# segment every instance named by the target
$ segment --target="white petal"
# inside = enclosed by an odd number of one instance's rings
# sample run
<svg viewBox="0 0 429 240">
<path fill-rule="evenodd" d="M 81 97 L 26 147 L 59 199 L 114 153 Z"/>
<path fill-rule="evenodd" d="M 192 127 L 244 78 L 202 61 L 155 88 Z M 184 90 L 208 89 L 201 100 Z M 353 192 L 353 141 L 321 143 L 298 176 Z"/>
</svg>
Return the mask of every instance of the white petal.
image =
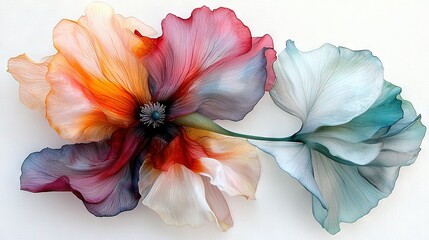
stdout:
<svg viewBox="0 0 429 240">
<path fill-rule="evenodd" d="M 420 148 L 421 143 L 426 131 L 426 127 L 421 124 L 420 115 L 414 122 L 395 135 L 383 139 L 384 144 L 383 149 L 387 149 L 396 151 L 401 152 L 407 152 L 414 151 Z"/>
<path fill-rule="evenodd" d="M 364 112 L 373 104 L 380 94 L 383 86 L 383 68 L 381 62 L 368 51 L 354 51 L 341 47 L 337 47 L 327 44 L 316 50 L 304 53 L 297 50 L 293 42 L 289 40 L 285 51 L 282 52 L 274 66 L 277 77 L 277 80 L 271 92 L 271 96 L 277 105 L 284 110 L 299 117 L 303 122 L 301 133 L 311 132 L 321 126 L 331 126 L 345 123 Z"/>
<path fill-rule="evenodd" d="M 256 188 L 259 178 L 259 162 L 256 157 L 257 162 L 250 162 L 250 165 L 245 161 L 248 159 L 235 159 L 238 161 L 219 161 L 215 159 L 211 158 L 201 158 L 200 160 L 202 165 L 205 169 L 199 174 L 209 177 L 211 180 L 211 184 L 216 185 L 221 190 L 227 193 L 232 196 L 237 196 L 241 195 L 251 199 L 255 199 Z M 256 168 L 251 165 L 257 164 Z"/>
<path fill-rule="evenodd" d="M 148 195 L 152 187 L 161 173 L 162 173 L 162 171 L 154 168 L 153 165 L 152 161 L 149 160 L 151 159 L 145 159 L 140 169 L 139 174 L 139 184 L 138 182 L 139 187 L 139 191 L 143 199 Z"/>
<path fill-rule="evenodd" d="M 295 142 L 273 142 L 253 141 L 249 141 L 263 151 L 273 156 L 277 162 L 280 168 L 287 172 L 293 177 L 299 181 L 304 187 L 314 195 L 323 202 L 319 189 L 314 179 L 313 172 L 313 168 L 311 160 L 310 149 L 301 143 Z"/>
<path fill-rule="evenodd" d="M 226 201 L 224 197 L 218 188 L 210 183 L 210 179 L 207 177 L 202 177 L 205 189 L 206 198 L 207 202 L 211 209 L 217 221 L 217 224 L 220 229 L 224 231 L 228 230 L 229 228 L 233 226 L 233 222 L 229 208 Z"/>
<path fill-rule="evenodd" d="M 196 226 L 200 226 L 207 222 L 215 220 L 212 212 L 206 200 L 203 180 L 200 175 L 196 174 L 182 165 L 178 164 L 173 164 L 167 171 L 160 174 L 147 195 L 144 199 L 143 203 L 158 213 L 163 220 L 168 224 L 171 224 L 179 226 L 187 225 Z"/>
<path fill-rule="evenodd" d="M 370 164 L 374 166 L 401 166 L 408 165 L 412 164 L 415 160 L 420 150 L 420 146 L 426 131 L 426 127 L 421 123 L 420 115 L 414 121 L 406 123 L 403 122 L 399 122 L 393 126 L 386 135 L 388 136 L 382 139 L 383 143 L 383 149 L 376 159 L 372 162 Z M 404 118 L 408 118 L 406 115 Z"/>
<path fill-rule="evenodd" d="M 323 136 L 323 131 L 320 135 L 316 132 L 317 133 L 312 134 L 306 138 L 307 144 L 309 147 L 325 154 L 340 158 L 346 162 L 350 162 L 359 165 L 364 165 L 369 163 L 375 159 L 378 155 L 382 149 L 383 145 L 382 143 L 373 143 L 373 144 L 358 142 L 356 143 L 343 140 L 338 138 L 327 136 Z M 315 146 L 309 146 L 310 144 Z M 330 152 L 326 152 L 327 149 Z"/>
<path fill-rule="evenodd" d="M 260 164 L 256 148 L 243 139 L 228 137 L 210 132 L 189 128 L 185 128 L 187 132 L 187 136 L 203 148 L 206 156 L 198 158 L 200 168 L 198 169 L 198 173 L 211 178 L 211 184 L 217 186 L 220 190 L 225 192 L 232 196 L 244 196 L 247 198 L 254 199 L 256 190 L 260 175 Z"/>
</svg>

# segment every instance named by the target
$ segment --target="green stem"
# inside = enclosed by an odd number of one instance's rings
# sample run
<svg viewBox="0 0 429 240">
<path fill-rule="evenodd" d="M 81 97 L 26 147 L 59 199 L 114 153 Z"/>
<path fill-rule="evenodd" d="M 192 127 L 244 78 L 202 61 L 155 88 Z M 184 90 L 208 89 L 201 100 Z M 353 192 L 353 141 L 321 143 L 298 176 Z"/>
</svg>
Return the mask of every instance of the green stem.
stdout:
<svg viewBox="0 0 429 240">
<path fill-rule="evenodd" d="M 206 130 L 210 131 L 229 136 L 237 137 L 241 138 L 257 140 L 272 141 L 288 141 L 292 140 L 291 137 L 280 137 L 282 138 L 266 137 L 256 136 L 243 134 L 230 131 L 220 126 L 214 122 L 210 119 L 204 116 L 197 113 L 191 113 L 193 114 L 186 115 L 178 118 L 173 121 L 176 125 L 186 126 L 198 129 Z"/>
</svg>

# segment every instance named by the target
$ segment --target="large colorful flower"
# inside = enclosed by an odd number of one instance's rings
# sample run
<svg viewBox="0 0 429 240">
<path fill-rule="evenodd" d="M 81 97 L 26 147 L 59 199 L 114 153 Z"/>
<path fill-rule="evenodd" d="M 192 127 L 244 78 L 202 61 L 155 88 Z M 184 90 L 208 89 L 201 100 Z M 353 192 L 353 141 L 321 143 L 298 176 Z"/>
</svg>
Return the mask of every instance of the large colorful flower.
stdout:
<svg viewBox="0 0 429 240">
<path fill-rule="evenodd" d="M 342 47 L 338 48 L 327 44 L 316 50 L 304 53 L 297 50 L 293 42 L 288 41 L 286 48 L 280 55 L 274 66 L 277 78 L 276 84 L 271 91 L 271 97 L 280 108 L 302 120 L 301 130 L 285 141 L 269 142 L 252 141 L 261 149 L 274 156 L 279 165 L 313 194 L 313 214 L 317 221 L 328 231 L 333 234 L 339 231 L 339 222 L 353 222 L 368 213 L 383 198 L 388 196 L 392 191 L 401 166 L 412 164 L 418 155 L 425 129 L 411 104 L 400 97 L 401 89 L 383 80 L 383 68 L 381 62 L 368 51 L 353 51 Z"/>
<path fill-rule="evenodd" d="M 95 3 L 86 8 L 86 14 L 77 21 L 63 20 L 54 29 L 54 46 L 59 52 L 42 63 L 34 63 L 24 55 L 9 60 L 9 71 L 20 83 L 21 99 L 28 107 L 46 109 L 46 116 L 53 128 L 63 137 L 79 144 L 65 146 L 56 150 L 48 148 L 28 156 L 22 167 L 21 188 L 31 192 L 54 191 L 70 191 L 80 198 L 90 212 L 98 216 L 112 216 L 135 207 L 139 199 L 143 198 L 143 203 L 159 213 L 166 223 L 197 226 L 207 221 L 216 221 L 221 229 L 225 230 L 233 225 L 229 210 L 221 191 L 233 196 L 240 195 L 253 199 L 259 177 L 260 167 L 255 149 L 244 140 L 178 125 L 176 120 L 196 113 L 211 119 L 240 120 L 251 110 L 267 89 L 271 89 L 274 79 L 272 67 L 275 56 L 271 39 L 268 35 L 253 39 L 249 31 L 230 9 L 220 8 L 212 11 L 205 7 L 194 10 L 189 19 L 182 19 L 170 14 L 162 23 L 163 36 L 150 39 L 156 32 L 134 18 L 127 18 L 113 14 L 112 8 L 100 3 Z"/>
</svg>

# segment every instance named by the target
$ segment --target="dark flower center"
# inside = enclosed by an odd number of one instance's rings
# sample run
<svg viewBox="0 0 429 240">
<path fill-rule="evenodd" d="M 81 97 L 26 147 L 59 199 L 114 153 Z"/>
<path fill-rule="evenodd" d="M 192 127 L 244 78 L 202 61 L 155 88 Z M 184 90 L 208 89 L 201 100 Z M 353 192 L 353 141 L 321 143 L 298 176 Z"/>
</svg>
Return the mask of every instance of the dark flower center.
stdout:
<svg viewBox="0 0 429 240">
<path fill-rule="evenodd" d="M 166 114 L 165 113 L 165 106 L 162 104 L 158 102 L 155 103 L 149 102 L 140 107 L 140 112 L 139 117 L 140 115 L 140 121 L 147 126 L 151 126 L 154 128 L 161 126 L 164 122 Z"/>
</svg>

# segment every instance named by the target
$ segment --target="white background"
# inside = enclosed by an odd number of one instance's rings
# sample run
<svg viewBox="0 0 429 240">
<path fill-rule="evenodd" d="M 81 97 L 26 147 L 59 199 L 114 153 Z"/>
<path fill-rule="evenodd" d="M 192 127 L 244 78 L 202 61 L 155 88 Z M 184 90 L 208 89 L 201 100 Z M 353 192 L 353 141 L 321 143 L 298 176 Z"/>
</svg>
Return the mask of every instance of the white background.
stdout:
<svg viewBox="0 0 429 240">
<path fill-rule="evenodd" d="M 82 203 L 70 193 L 49 193 L 33 194 L 19 190 L 20 165 L 28 154 L 46 147 L 59 147 L 67 142 L 58 137 L 45 120 L 42 113 L 29 110 L 18 100 L 18 84 L 6 71 L 7 60 L 24 52 L 36 60 L 55 53 L 52 43 L 52 29 L 62 18 L 77 19 L 91 1 L 57 1 L 1 0 L 0 5 L 0 109 L 0 239 L 325 239 L 429 239 L 429 149 L 427 137 L 423 142 L 421 153 L 415 164 L 402 169 L 393 193 L 367 215 L 353 224 L 341 224 L 342 231 L 334 236 L 329 235 L 312 217 L 310 194 L 293 179 L 278 169 L 272 158 L 261 153 L 262 173 L 256 201 L 227 197 L 235 223 L 234 227 L 225 233 L 219 232 L 215 224 L 208 224 L 200 228 L 176 227 L 164 224 L 156 213 L 140 204 L 135 209 L 112 218 L 97 218 L 87 212 Z M 428 126 L 429 112 L 429 59 L 429 1 L 373 1 L 369 0 L 349 1 L 278 1 L 258 0 L 236 1 L 192 1 L 131 0 L 127 1 L 107 1 L 119 13 L 125 16 L 134 16 L 161 32 L 160 23 L 168 12 L 187 18 L 193 9 L 204 4 L 212 8 L 223 6 L 233 9 L 241 20 L 250 28 L 254 37 L 268 33 L 273 37 L 276 51 L 282 51 L 286 39 L 293 39 L 300 50 L 312 50 L 326 42 L 354 49 L 369 49 L 382 60 L 385 68 L 385 78 L 403 88 L 402 96 L 413 103 L 417 111 L 423 115 L 423 122 Z M 289 135 L 299 128 L 298 120 L 277 111 L 269 98 L 265 97 L 257 106 L 256 110 L 239 124 L 222 123 L 233 130 L 266 135 Z"/>
</svg>

